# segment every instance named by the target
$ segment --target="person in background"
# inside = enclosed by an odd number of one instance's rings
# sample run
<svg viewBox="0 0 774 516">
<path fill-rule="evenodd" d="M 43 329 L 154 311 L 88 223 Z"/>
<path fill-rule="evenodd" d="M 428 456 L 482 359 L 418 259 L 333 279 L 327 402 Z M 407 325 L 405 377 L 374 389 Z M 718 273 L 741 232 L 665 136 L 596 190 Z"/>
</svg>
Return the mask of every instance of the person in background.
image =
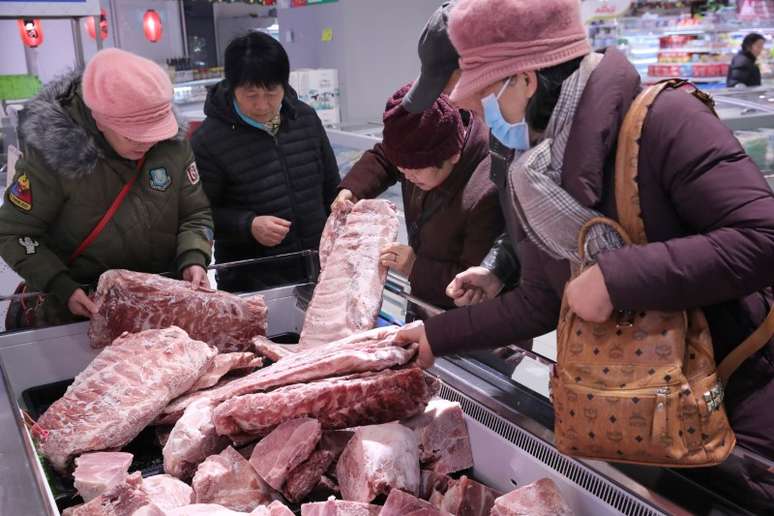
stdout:
<svg viewBox="0 0 774 516">
<path fill-rule="evenodd" d="M 483 122 L 472 114 L 455 108 L 443 93 L 422 113 L 413 114 L 404 108 L 403 101 L 411 85 L 407 85 L 397 91 L 387 102 L 384 114 L 383 142 L 366 152 L 342 181 L 336 203 L 376 197 L 398 181 L 402 183 L 402 193 L 409 245 L 394 243 L 383 250 L 382 263 L 410 280 L 412 295 L 442 308 L 454 307 L 453 301 L 445 293 L 446 286 L 460 272 L 480 263 L 504 227 L 495 189 L 489 177 L 487 154 L 488 131 Z"/>
<path fill-rule="evenodd" d="M 718 363 L 764 321 L 774 302 L 774 195 L 754 162 L 746 154 L 733 134 L 692 89 L 667 89 L 651 106 L 639 143 L 639 201 L 649 244 L 610 249 L 597 256 L 597 263 L 569 282 L 571 267 L 579 265 L 576 237 L 582 223 L 600 215 L 616 218 L 613 176 L 620 124 L 641 89 L 640 76 L 620 50 L 592 53 L 580 15 L 580 0 L 545 0 L 538 10 L 527 0 L 458 0 L 448 24 L 451 39 L 460 54 L 462 74 L 450 98 L 478 98 L 494 136 L 520 155 L 510 164 L 508 186 L 512 193 L 511 202 L 503 207 L 508 232 L 515 236 L 522 267 L 521 281 L 515 289 L 479 304 L 453 310 L 400 330 L 398 340 L 419 343 L 419 364 L 429 366 L 435 355 L 460 353 L 542 335 L 556 328 L 564 292 L 570 310 L 589 323 L 606 321 L 615 310 L 681 310 L 701 306 L 709 324 Z M 725 405 L 739 444 L 774 461 L 774 341 L 743 363 L 726 388 Z M 729 497 L 739 488 L 758 493 L 752 502 L 767 514 L 774 508 L 774 479 L 751 465 L 731 476 L 725 487 Z M 494 274 L 470 270 L 457 276 L 447 289 L 451 297 L 460 297 L 473 288 L 487 289 L 498 281 Z M 607 242 L 611 237 L 603 231 L 598 238 Z"/>
<path fill-rule="evenodd" d="M 201 186 L 193 153 L 172 110 L 173 87 L 167 75 L 156 63 L 119 49 L 106 49 L 96 54 L 81 75 L 75 72 L 47 85 L 23 110 L 19 132 L 24 157 L 17 163 L 15 176 L 0 210 L 0 255 L 27 283 L 19 291 L 46 292 L 45 298 L 18 300 L 10 305 L 6 329 L 67 323 L 94 314 L 96 309 L 82 285 L 95 283 L 102 272 L 111 269 L 127 269 L 150 273 L 176 272 L 197 287 L 209 287 L 205 268 L 210 262 L 213 225 L 208 201 Z M 126 196 L 119 202 L 119 193 Z"/>
<path fill-rule="evenodd" d="M 300 100 L 289 85 L 290 66 L 287 54 L 281 44 L 264 32 L 251 32 L 230 42 L 225 52 L 225 79 L 210 89 L 205 105 L 206 119 L 191 139 L 205 190 L 212 205 L 215 223 L 215 259 L 220 263 L 307 250 L 316 250 L 340 181 L 336 159 L 320 119 L 312 108 Z M 305 280 L 308 274 L 301 258 L 268 264 L 217 271 L 218 288 L 234 292 L 253 291 Z"/>
<path fill-rule="evenodd" d="M 758 33 L 750 33 L 744 38 L 741 49 L 733 59 L 730 66 L 727 77 L 727 87 L 745 86 L 752 87 L 761 85 L 761 73 L 756 61 L 763 52 L 765 43 L 765 37 Z"/>
<path fill-rule="evenodd" d="M 459 55 L 449 39 L 448 24 L 450 14 L 457 0 L 443 3 L 432 15 L 423 30 L 418 43 L 418 54 L 421 64 L 421 71 L 418 77 L 404 97 L 402 102 L 403 108 L 412 113 L 420 113 L 429 108 L 441 94 L 449 95 L 460 78 Z M 454 299 L 454 303 L 459 306 L 477 303 L 495 297 L 501 293 L 511 289 L 518 283 L 520 272 L 520 265 L 510 236 L 504 231 L 495 241 L 492 247 L 481 262 L 478 269 L 482 274 L 492 272 L 500 281 L 490 289 L 470 289 L 462 296 Z M 504 177 L 507 169 L 507 162 L 514 152 L 494 138 L 489 138 L 490 156 L 489 164 L 491 178 Z M 461 110 L 483 116 L 480 102 L 463 99 L 455 103 Z M 507 206 L 508 192 L 504 189 L 498 189 L 499 203 Z M 531 344 L 522 341 L 520 345 L 530 349 Z"/>
</svg>

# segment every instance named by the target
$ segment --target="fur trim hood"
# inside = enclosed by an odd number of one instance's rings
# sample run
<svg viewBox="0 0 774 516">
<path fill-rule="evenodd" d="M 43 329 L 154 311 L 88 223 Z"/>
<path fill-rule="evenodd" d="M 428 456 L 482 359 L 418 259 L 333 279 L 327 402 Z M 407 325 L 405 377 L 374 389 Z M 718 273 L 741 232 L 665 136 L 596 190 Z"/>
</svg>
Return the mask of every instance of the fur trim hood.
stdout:
<svg viewBox="0 0 774 516">
<path fill-rule="evenodd" d="M 24 146 L 31 147 L 38 153 L 48 169 L 71 179 L 83 178 L 93 173 L 97 169 L 99 160 L 115 154 L 98 130 L 89 110 L 83 101 L 79 89 L 82 73 L 73 71 L 48 83 L 26 106 L 21 115 L 19 130 L 20 140 Z M 172 106 L 180 129 L 173 140 L 183 140 L 186 134 L 187 124 Z"/>
</svg>

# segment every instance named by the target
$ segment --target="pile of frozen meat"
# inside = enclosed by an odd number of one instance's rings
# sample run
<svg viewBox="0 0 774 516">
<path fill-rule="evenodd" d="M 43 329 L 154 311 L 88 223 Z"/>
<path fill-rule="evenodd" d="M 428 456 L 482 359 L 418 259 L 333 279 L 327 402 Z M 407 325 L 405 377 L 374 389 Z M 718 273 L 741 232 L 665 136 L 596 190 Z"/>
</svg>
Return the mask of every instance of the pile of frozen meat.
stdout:
<svg viewBox="0 0 774 516">
<path fill-rule="evenodd" d="M 395 340 L 396 327 L 375 328 L 386 272 L 379 264 L 379 249 L 397 237 L 395 208 L 383 201 L 363 201 L 340 209 L 330 217 L 321 245 L 322 272 L 307 314 L 298 346 L 278 345 L 266 338 L 268 312 L 262 296 L 239 297 L 224 292 L 191 289 L 189 284 L 153 275 L 109 270 L 100 279 L 95 298 L 100 313 L 91 320 L 89 335 L 92 345 L 103 349 L 37 422 L 38 449 L 58 473 L 71 476 L 83 503 L 64 511 L 74 516 L 292 515 L 291 507 L 308 516 L 342 516 L 571 514 L 552 481 L 545 479 L 503 495 L 465 476 L 475 464 L 461 406 L 436 398 L 437 381 L 413 365 L 418 345 Z M 121 450 L 148 427 L 154 427 L 163 458 L 164 474 L 143 477 L 141 471 L 132 471 L 133 455 Z"/>
</svg>

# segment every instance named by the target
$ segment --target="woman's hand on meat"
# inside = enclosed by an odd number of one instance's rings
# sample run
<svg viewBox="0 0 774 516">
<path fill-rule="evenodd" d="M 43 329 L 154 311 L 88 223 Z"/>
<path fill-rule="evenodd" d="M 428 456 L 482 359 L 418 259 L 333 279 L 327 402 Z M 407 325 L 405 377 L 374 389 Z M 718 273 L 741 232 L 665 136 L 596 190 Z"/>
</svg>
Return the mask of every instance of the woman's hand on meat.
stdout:
<svg viewBox="0 0 774 516">
<path fill-rule="evenodd" d="M 476 266 L 456 275 L 452 282 L 447 286 L 446 293 L 450 298 L 454 300 L 455 305 L 462 306 L 477 304 L 487 300 L 493 299 L 499 294 L 503 287 L 503 282 L 493 273 L 484 267 Z"/>
<path fill-rule="evenodd" d="M 601 323 L 609 319 L 614 309 L 602 272 L 598 265 L 594 265 L 569 282 L 565 288 L 565 293 L 569 308 L 578 316 L 585 321 L 596 323 Z"/>
<path fill-rule="evenodd" d="M 386 246 L 381 250 L 380 262 L 383 266 L 387 267 L 401 274 L 406 277 L 409 277 L 411 273 L 416 260 L 416 256 L 411 246 L 395 243 Z"/>
<path fill-rule="evenodd" d="M 417 343 L 419 344 L 416 362 L 418 366 L 426 369 L 432 366 L 435 359 L 427 337 L 424 324 L 420 321 L 404 325 L 397 333 L 395 337 L 395 341 L 400 344 L 408 344 Z"/>
<path fill-rule="evenodd" d="M 353 193 L 353 192 L 347 189 L 342 189 L 334 200 L 331 206 L 332 211 L 336 210 L 338 205 L 343 204 L 348 201 L 354 203 L 358 201 L 357 197 Z"/>
<path fill-rule="evenodd" d="M 97 314 L 98 310 L 96 305 L 82 289 L 78 289 L 73 292 L 68 301 L 67 306 L 71 313 L 78 316 L 89 318 Z"/>
<path fill-rule="evenodd" d="M 192 265 L 185 268 L 182 272 L 183 279 L 191 283 L 193 289 L 210 289 L 210 284 L 206 269 L 198 265 Z"/>
<path fill-rule="evenodd" d="M 274 247 L 280 244 L 286 238 L 291 226 L 291 222 L 284 219 L 272 216 L 258 216 L 253 219 L 251 226 L 251 231 L 253 236 L 257 242 L 266 247 Z"/>
</svg>

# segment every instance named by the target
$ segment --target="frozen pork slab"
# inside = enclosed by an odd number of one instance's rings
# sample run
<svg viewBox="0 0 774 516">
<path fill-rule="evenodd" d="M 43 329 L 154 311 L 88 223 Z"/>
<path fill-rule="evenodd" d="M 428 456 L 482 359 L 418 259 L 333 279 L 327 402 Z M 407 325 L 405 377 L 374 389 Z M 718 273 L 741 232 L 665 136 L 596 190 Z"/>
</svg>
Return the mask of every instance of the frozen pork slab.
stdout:
<svg viewBox="0 0 774 516">
<path fill-rule="evenodd" d="M 423 413 L 402 422 L 416 432 L 419 440 L 420 450 L 420 459 L 423 467 L 441 474 L 448 474 L 464 470 L 473 467 L 473 456 L 468 432 L 463 411 L 458 403 L 436 398 L 429 402 Z"/>
<path fill-rule="evenodd" d="M 448 515 L 448 513 L 443 512 L 428 502 L 418 498 L 398 489 L 393 489 L 388 496 L 382 509 L 379 516 L 441 516 Z"/>
<path fill-rule="evenodd" d="M 459 480 L 450 480 L 446 491 L 440 503 L 440 509 L 456 516 L 489 516 L 495 500 L 501 494 L 496 491 L 484 485 L 474 481 L 463 475 Z"/>
<path fill-rule="evenodd" d="M 99 313 L 90 320 L 89 336 L 94 347 L 104 347 L 124 332 L 134 333 L 149 329 L 159 329 L 175 326 L 182 328 L 193 338 L 214 345 L 222 352 L 250 350 L 252 346 L 251 339 L 258 335 L 265 335 L 267 322 L 267 308 L 261 295 L 244 298 L 225 292 L 199 289 L 195 291 L 188 282 L 171 279 L 156 275 L 123 270 L 108 270 L 100 276 L 94 299 Z"/>
<path fill-rule="evenodd" d="M 126 477 L 133 458 L 133 454 L 121 452 L 94 452 L 83 454 L 75 459 L 74 484 L 76 489 L 83 500 L 87 502 L 95 498 L 113 486 L 123 481 Z"/>
<path fill-rule="evenodd" d="M 491 512 L 491 516 L 520 516 L 528 514 L 532 516 L 573 516 L 573 512 L 563 499 L 555 483 L 551 479 L 545 478 L 515 490 L 496 499 Z"/>
<path fill-rule="evenodd" d="M 331 377 L 370 371 L 379 371 L 407 364 L 416 354 L 417 345 L 397 344 L 394 339 L 398 327 L 388 327 L 369 331 L 302 353 L 296 353 L 244 377 L 229 381 L 206 391 L 194 392 L 181 397 L 168 405 L 164 410 L 166 425 L 178 418 L 189 404 L 198 399 L 206 398 L 221 402 L 240 395 L 265 391 L 279 387 L 308 382 Z"/>
<path fill-rule="evenodd" d="M 255 446 L 250 459 L 250 463 L 264 481 L 277 490 L 282 490 L 290 472 L 308 459 L 319 443 L 322 433 L 320 423 L 314 419 L 304 417 L 289 420 L 278 426 Z"/>
<path fill-rule="evenodd" d="M 170 510 L 193 503 L 193 491 L 191 486 L 172 476 L 167 474 L 160 474 L 152 476 L 143 479 L 143 488 L 148 494 L 153 505 L 164 511 Z"/>
<path fill-rule="evenodd" d="M 343 222 L 337 220 L 342 214 L 336 213 L 330 216 L 335 220 L 325 226 L 331 229 L 321 241 L 320 251 L 322 270 L 306 313 L 299 346 L 305 348 L 320 346 L 374 327 L 377 319 L 388 269 L 381 265 L 379 258 L 383 248 L 397 239 L 399 222 L 396 208 L 391 202 L 383 200 L 361 200 L 352 207 Z"/>
<path fill-rule="evenodd" d="M 334 462 L 334 455 L 331 451 L 318 449 L 313 452 L 308 459 L 289 472 L 285 484 L 282 491 L 288 501 L 295 503 L 299 503 L 309 495 L 320 482 L 324 474 Z"/>
<path fill-rule="evenodd" d="M 309 503 L 301 505 L 301 516 L 378 516 L 382 508 L 381 506 L 358 502 L 330 499 L 324 502 Z"/>
<path fill-rule="evenodd" d="M 275 501 L 267 506 L 260 506 L 253 510 L 250 514 L 250 516 L 294 516 L 294 513 L 285 505 L 278 501 Z"/>
<path fill-rule="evenodd" d="M 363 425 L 386 423 L 415 415 L 423 410 L 427 402 L 437 391 L 437 382 L 416 368 L 339 377 L 283 387 L 270 392 L 240 396 L 221 403 L 214 411 L 215 426 L 219 434 L 232 436 L 241 434 L 264 435 L 274 427 L 292 418 L 309 417 L 317 419 L 324 429 L 343 429 Z"/>
<path fill-rule="evenodd" d="M 271 491 L 246 459 L 238 452 L 229 446 L 219 454 L 208 457 L 198 468 L 192 482 L 195 503 L 212 503 L 221 505 L 232 510 L 248 512 L 261 505 L 270 503 L 274 500 Z"/>
<path fill-rule="evenodd" d="M 199 464 L 209 456 L 218 453 L 228 445 L 228 439 L 218 435 L 213 422 L 213 403 L 206 399 L 202 399 L 189 406 L 173 428 L 163 448 L 164 468 L 165 472 L 181 479 L 189 480 Z"/>
<path fill-rule="evenodd" d="M 337 477 L 342 496 L 346 500 L 369 503 L 381 494 L 387 495 L 392 489 L 400 489 L 414 495 L 418 494 L 420 483 L 420 474 L 418 448 L 418 441 L 414 432 L 402 425 L 394 422 L 385 424 L 361 427 L 357 428 L 353 437 L 340 457 L 336 469 Z"/>
<path fill-rule="evenodd" d="M 159 415 L 170 401 L 189 389 L 209 365 L 217 351 L 203 342 L 191 339 L 181 328 L 172 327 L 162 330 L 149 330 L 136 334 L 124 334 L 102 351 L 74 380 L 62 398 L 56 401 L 38 420 L 38 425 L 49 432 L 40 449 L 58 471 L 65 471 L 71 457 L 90 451 L 119 449 L 128 443 Z"/>
<path fill-rule="evenodd" d="M 90 501 L 72 510 L 72 516 L 132 516 L 139 510 L 151 504 L 151 500 L 143 487 L 143 481 L 140 473 L 136 472 L 126 477 L 122 482 L 113 486 L 104 493 Z M 149 508 L 143 512 L 149 516 L 153 513 L 153 509 Z"/>
</svg>

